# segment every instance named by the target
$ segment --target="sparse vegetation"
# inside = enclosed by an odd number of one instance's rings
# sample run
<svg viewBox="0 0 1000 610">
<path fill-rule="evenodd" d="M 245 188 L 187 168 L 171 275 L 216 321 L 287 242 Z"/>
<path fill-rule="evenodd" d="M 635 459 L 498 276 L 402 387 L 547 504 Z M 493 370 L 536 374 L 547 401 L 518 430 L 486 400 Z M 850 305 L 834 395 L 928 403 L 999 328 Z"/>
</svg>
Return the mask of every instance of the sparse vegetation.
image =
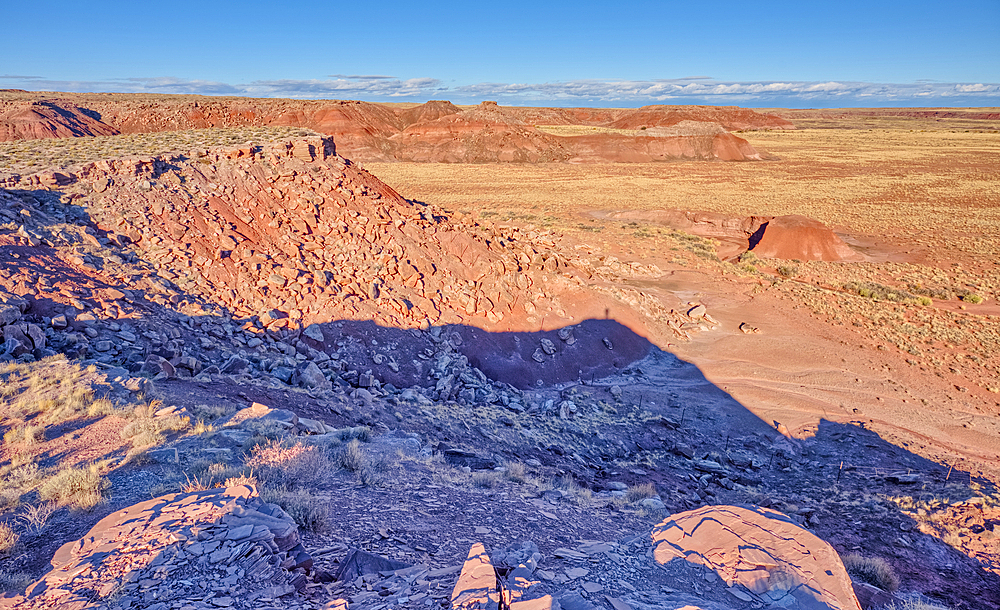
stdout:
<svg viewBox="0 0 1000 610">
<path fill-rule="evenodd" d="M 388 466 L 383 456 L 372 456 L 362 448 L 359 440 L 354 437 L 344 448 L 340 454 L 339 464 L 345 469 L 355 474 L 362 485 L 369 486 L 380 484 L 383 478 L 383 474 L 387 470 Z"/>
<path fill-rule="evenodd" d="M 625 498 L 628 503 L 635 503 L 647 498 L 651 498 L 657 495 L 654 485 L 651 483 L 646 483 L 641 485 L 631 486 L 627 489 Z"/>
<path fill-rule="evenodd" d="M 917 297 L 912 293 L 874 282 L 848 282 L 842 287 L 847 291 L 866 298 L 870 298 L 879 301 L 889 301 L 903 303 L 912 303 L 917 301 Z"/>
<path fill-rule="evenodd" d="M 92 464 L 84 467 L 69 467 L 62 470 L 44 482 L 39 489 L 39 496 L 42 500 L 55 502 L 58 506 L 66 506 L 82 509 L 90 509 L 97 505 L 102 499 L 102 491 L 108 487 L 109 483 L 100 476 L 101 464 Z"/>
<path fill-rule="evenodd" d="M 220 146 L 231 146 L 251 142 L 258 144 L 299 136 L 318 135 L 311 130 L 297 127 L 240 127 L 236 128 L 213 128 L 140 134 L 33 140 L 21 140 L 9 142 L 0 142 L 0 162 L 4 171 L 21 172 L 34 172 L 49 168 L 68 168 L 103 159 L 133 156 L 147 156 L 175 152 L 187 153 L 195 149 L 204 149 Z M 205 158 L 203 162 L 210 163 L 211 159 Z"/>
<path fill-rule="evenodd" d="M 472 474 L 473 485 L 478 488 L 495 488 L 500 482 L 501 477 L 499 473 L 492 471 L 478 471 Z"/>
<path fill-rule="evenodd" d="M 785 278 L 793 278 L 799 274 L 799 267 L 795 265 L 782 265 L 777 267 L 777 271 L 779 275 Z"/>
<path fill-rule="evenodd" d="M 949 607 L 932 603 L 919 598 L 910 597 L 901 601 L 895 602 L 881 608 L 880 610 L 950 610 Z"/>
<path fill-rule="evenodd" d="M 164 433 L 183 431 L 191 427 L 190 418 L 175 415 L 157 416 L 155 412 L 163 406 L 159 401 L 153 401 L 147 404 L 137 407 L 132 414 L 133 420 L 122 429 L 121 434 L 123 439 L 129 440 L 134 448 L 144 448 L 160 444 L 165 440 Z"/>
<path fill-rule="evenodd" d="M 508 462 L 506 465 L 505 477 L 509 480 L 516 483 L 524 483 L 526 479 L 526 469 L 523 463 L 519 462 Z"/>
<path fill-rule="evenodd" d="M 18 543 L 19 537 L 10 526 L 8 523 L 0 523 L 0 557 L 5 557 L 9 556 Z"/>
<path fill-rule="evenodd" d="M 852 578 L 869 584 L 885 591 L 895 592 L 899 585 L 899 580 L 891 566 L 883 558 L 871 557 L 862 557 L 861 555 L 852 553 L 841 557 L 845 567 Z"/>
<path fill-rule="evenodd" d="M 30 531 L 36 534 L 40 533 L 45 527 L 49 519 L 56 509 L 56 505 L 51 502 L 43 502 L 43 503 L 27 506 L 18 518 L 25 526 Z"/>
<path fill-rule="evenodd" d="M 323 533 L 329 530 L 331 523 L 331 515 L 326 503 L 306 493 L 289 493 L 286 492 L 272 495 L 273 501 L 289 514 L 295 521 L 298 526 L 308 531 L 316 533 Z"/>
</svg>

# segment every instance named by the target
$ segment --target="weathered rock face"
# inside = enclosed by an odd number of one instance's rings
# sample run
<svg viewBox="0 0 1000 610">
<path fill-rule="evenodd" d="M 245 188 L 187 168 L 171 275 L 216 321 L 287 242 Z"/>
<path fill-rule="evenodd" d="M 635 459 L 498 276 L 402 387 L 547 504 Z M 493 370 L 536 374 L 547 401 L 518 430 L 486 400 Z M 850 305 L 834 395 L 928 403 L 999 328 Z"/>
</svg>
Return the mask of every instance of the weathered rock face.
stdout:
<svg viewBox="0 0 1000 610">
<path fill-rule="evenodd" d="M 707 506 L 702 508 L 673 515 L 662 522 L 653 530 L 654 557 L 661 565 L 676 560 L 686 560 L 714 570 L 731 587 L 742 586 L 757 596 L 780 607 L 822 610 L 861 610 L 850 579 L 836 551 L 826 542 L 792 522 L 787 516 L 769 509 L 728 506 Z M 735 589 L 733 594 L 739 596 L 740 589 Z"/>
<path fill-rule="evenodd" d="M 777 117 L 739 108 L 649 106 L 637 110 L 524 108 L 502 107 L 491 101 L 465 111 L 447 101 L 434 101 L 404 110 L 360 101 L 313 101 L 234 99 L 151 98 L 135 95 L 96 98 L 71 94 L 59 94 L 40 102 L 29 94 L 0 102 L 0 141 L 23 139 L 155 132 L 214 127 L 277 126 L 305 127 L 333 136 L 342 155 L 359 160 L 438 162 L 646 162 L 679 159 L 718 160 L 758 160 L 762 153 L 727 130 L 791 128 L 791 124 Z M 539 130 L 536 125 L 582 125 L 646 131 L 634 136 L 611 133 L 583 136 L 555 136 Z"/>
<path fill-rule="evenodd" d="M 853 250 L 828 227 L 818 221 L 798 215 L 776 217 L 763 224 L 750 239 L 750 250 L 762 258 L 797 259 L 805 261 L 841 261 L 860 260 L 864 258 Z"/>
<path fill-rule="evenodd" d="M 27 588 L 23 596 L 0 599 L 0 607 L 23 609 L 57 607 L 78 610 L 101 607 L 102 599 L 117 591 L 120 597 L 118 607 L 147 608 L 195 598 L 206 598 L 215 607 L 231 606 L 233 594 L 248 600 L 272 599 L 293 593 L 305 585 L 305 575 L 292 572 L 297 567 L 312 562 L 301 546 L 295 521 L 278 506 L 261 502 L 251 486 L 166 495 L 117 511 L 100 521 L 83 538 L 63 545 L 52 559 L 52 570 Z M 199 589 L 197 582 L 207 580 L 213 583 L 213 590 Z"/>
<path fill-rule="evenodd" d="M 18 140 L 112 135 L 119 134 L 118 130 L 95 117 L 96 113 L 65 102 L 59 103 L 40 101 L 0 108 L 0 142 Z"/>
<path fill-rule="evenodd" d="M 686 121 L 700 121 L 719 124 L 727 130 L 782 129 L 794 129 L 794 124 L 776 115 L 762 114 L 755 111 L 734 106 L 680 106 L 652 105 L 642 107 L 615 120 L 608 126 L 621 129 L 637 129 L 653 127 L 668 127 Z"/>
<path fill-rule="evenodd" d="M 456 324 L 499 330 L 539 330 L 538 316 L 550 311 L 563 320 L 603 317 L 609 297 L 586 286 L 591 278 L 660 274 L 657 268 L 633 270 L 610 259 L 594 260 L 578 249 L 565 247 L 551 231 L 502 226 L 457 214 L 449 217 L 435 207 L 411 202 L 356 165 L 336 155 L 331 138 L 307 137 L 265 144 L 151 157 L 103 160 L 66 173 L 65 196 L 86 204 L 91 219 L 117 244 L 126 244 L 157 272 L 145 297 L 160 303 L 200 308 L 181 292 L 198 297 L 205 306 L 219 305 L 236 317 L 253 320 L 269 330 L 294 329 L 337 320 L 370 320 L 383 327 L 399 329 Z M 45 174 L 0 180 L 0 188 L 40 189 Z M 319 344 L 298 346 L 297 334 L 289 346 L 310 356 Z M 301 371 L 297 379 L 304 387 L 318 381 Z"/>
</svg>

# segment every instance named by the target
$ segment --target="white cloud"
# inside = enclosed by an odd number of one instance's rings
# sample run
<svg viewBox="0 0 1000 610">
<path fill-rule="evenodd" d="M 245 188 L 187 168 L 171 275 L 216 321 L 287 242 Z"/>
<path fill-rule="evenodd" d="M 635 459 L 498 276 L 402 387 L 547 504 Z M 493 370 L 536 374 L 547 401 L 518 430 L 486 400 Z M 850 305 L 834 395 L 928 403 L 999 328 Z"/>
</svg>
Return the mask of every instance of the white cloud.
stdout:
<svg viewBox="0 0 1000 610">
<path fill-rule="evenodd" d="M 381 75 L 333 75 L 323 79 L 286 79 L 262 80 L 238 84 L 171 77 L 113 79 L 102 81 L 66 81 L 34 76 L 0 75 L 3 86 L 52 91 L 98 91 L 176 93 L 316 99 L 420 100 L 445 98 L 461 103 L 473 103 L 486 99 L 495 99 L 504 103 L 530 105 L 639 105 L 665 102 L 715 104 L 825 106 L 848 105 L 852 103 L 871 105 L 904 105 L 910 101 L 926 105 L 938 100 L 943 104 L 970 103 L 974 105 L 1000 104 L 1000 84 L 923 82 L 904 84 L 839 81 L 722 81 L 702 76 L 679 79 L 632 80 L 581 80 L 535 83 L 480 83 L 450 86 L 435 77 L 405 78 Z"/>
</svg>

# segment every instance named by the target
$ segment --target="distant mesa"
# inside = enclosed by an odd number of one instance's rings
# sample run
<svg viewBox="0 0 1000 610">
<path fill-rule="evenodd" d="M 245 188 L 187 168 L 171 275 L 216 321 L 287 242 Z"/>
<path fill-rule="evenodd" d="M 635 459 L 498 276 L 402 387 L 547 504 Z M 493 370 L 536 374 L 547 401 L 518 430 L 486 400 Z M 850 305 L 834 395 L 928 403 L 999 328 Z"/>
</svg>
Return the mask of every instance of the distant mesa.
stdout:
<svg viewBox="0 0 1000 610">
<path fill-rule="evenodd" d="M 649 106 L 637 109 L 537 108 L 505 107 L 491 101 L 463 108 L 441 99 L 407 108 L 357 101 L 317 101 L 179 96 L 120 95 L 9 93 L 0 98 L 0 141 L 161 132 L 190 129 L 259 126 L 287 126 L 308 128 L 333 137 L 341 155 L 362 161 L 456 162 L 460 163 L 617 162 L 648 162 L 682 160 L 747 161 L 771 158 L 731 131 L 759 129 L 794 129 L 786 119 L 736 107 L 680 106 Z M 551 133 L 546 126 L 576 127 L 577 133 Z"/>
</svg>

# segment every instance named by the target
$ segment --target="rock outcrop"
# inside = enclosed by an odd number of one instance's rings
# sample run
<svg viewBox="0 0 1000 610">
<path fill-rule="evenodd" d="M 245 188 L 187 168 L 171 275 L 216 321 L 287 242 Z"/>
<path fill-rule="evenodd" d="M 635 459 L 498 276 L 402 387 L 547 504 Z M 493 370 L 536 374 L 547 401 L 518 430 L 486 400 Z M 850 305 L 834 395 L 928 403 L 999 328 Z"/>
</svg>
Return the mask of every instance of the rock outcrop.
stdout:
<svg viewBox="0 0 1000 610">
<path fill-rule="evenodd" d="M 416 107 L 399 108 L 359 101 L 304 101 L 231 98 L 205 98 L 129 95 L 93 97 L 81 94 L 7 94 L 0 102 L 0 141 L 24 139 L 159 132 L 213 127 L 292 126 L 308 128 L 333 136 L 342 155 L 358 160 L 483 163 L 490 162 L 646 162 L 679 159 L 738 161 L 760 159 L 765 156 L 730 130 L 793 128 L 791 122 L 737 107 L 649 106 L 634 110 L 612 109 L 567 109 L 502 107 L 490 101 L 465 110 L 445 101 L 432 101 Z M 609 129 L 593 135 L 577 136 L 553 135 L 537 128 L 541 125 L 574 125 Z"/>
<path fill-rule="evenodd" d="M 819 221 L 800 215 L 778 216 L 761 225 L 750 239 L 750 250 L 759 257 L 766 258 L 795 259 L 806 261 L 852 261 L 863 260 L 862 256 L 856 252 L 828 227 Z"/>
<path fill-rule="evenodd" d="M 787 609 L 844 610 L 860 610 L 850 579 L 836 551 L 826 542 L 796 524 L 786 516 L 770 509 L 727 506 L 708 506 L 673 515 L 662 522 L 652 531 L 654 559 L 663 565 L 675 560 L 684 560 L 704 566 L 716 572 L 733 590 L 735 596 L 746 601 L 754 601 L 750 593 L 764 601 Z"/>
<path fill-rule="evenodd" d="M 0 599 L 0 608 L 24 610 L 57 607 L 66 610 L 107 607 L 105 599 L 114 594 L 117 608 L 167 609 L 175 602 L 201 603 L 203 607 L 232 607 L 234 595 L 246 601 L 266 602 L 295 592 L 306 584 L 305 569 L 313 562 L 300 544 L 296 522 L 278 506 L 261 502 L 252 486 L 235 487 L 166 495 L 117 511 L 100 521 L 83 538 L 63 545 L 51 560 L 53 569 L 27 588 L 22 596 Z"/>
</svg>

